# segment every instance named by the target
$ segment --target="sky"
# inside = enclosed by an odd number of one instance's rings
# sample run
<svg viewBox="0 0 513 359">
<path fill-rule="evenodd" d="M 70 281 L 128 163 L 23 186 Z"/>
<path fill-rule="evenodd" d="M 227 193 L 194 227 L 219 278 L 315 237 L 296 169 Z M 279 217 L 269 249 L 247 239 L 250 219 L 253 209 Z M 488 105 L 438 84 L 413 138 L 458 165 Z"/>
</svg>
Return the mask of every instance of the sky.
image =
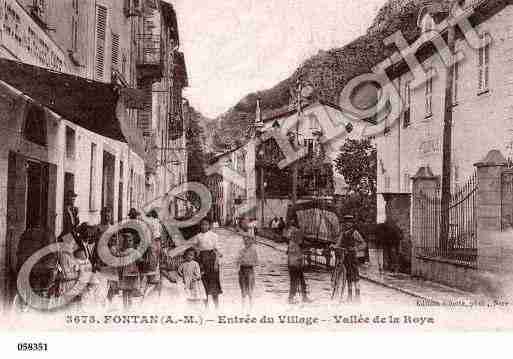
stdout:
<svg viewBox="0 0 513 359">
<path fill-rule="evenodd" d="M 180 49 L 184 52 L 189 80 L 189 88 L 185 89 L 184 95 L 194 107 L 208 117 L 214 118 L 226 111 L 248 93 L 270 88 L 288 77 L 305 60 L 319 51 L 342 46 L 365 32 L 379 9 L 387 0 L 165 0 L 173 4 L 177 13 L 180 38 Z"/>
</svg>

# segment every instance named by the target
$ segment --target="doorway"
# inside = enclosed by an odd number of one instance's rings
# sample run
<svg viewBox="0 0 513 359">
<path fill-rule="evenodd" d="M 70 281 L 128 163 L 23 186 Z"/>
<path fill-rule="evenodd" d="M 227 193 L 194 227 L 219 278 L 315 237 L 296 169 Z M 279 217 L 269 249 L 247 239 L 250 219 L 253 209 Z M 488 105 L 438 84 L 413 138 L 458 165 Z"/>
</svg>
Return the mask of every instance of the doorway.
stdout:
<svg viewBox="0 0 513 359">
<path fill-rule="evenodd" d="M 48 210 L 48 166 L 42 163 L 30 160 L 27 163 L 27 188 L 26 211 L 26 229 L 39 228 L 47 228 Z"/>
<path fill-rule="evenodd" d="M 103 153 L 103 164 L 102 187 L 102 210 L 104 207 L 108 207 L 112 210 L 114 210 L 114 183 L 115 161 L 115 156 L 105 150 Z"/>
</svg>

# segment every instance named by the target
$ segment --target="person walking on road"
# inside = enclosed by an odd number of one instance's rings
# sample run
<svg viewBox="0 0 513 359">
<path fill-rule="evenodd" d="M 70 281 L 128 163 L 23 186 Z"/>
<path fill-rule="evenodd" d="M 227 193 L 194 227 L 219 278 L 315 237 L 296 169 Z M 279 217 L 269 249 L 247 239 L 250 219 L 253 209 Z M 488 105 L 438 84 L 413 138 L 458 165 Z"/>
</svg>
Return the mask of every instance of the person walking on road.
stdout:
<svg viewBox="0 0 513 359">
<path fill-rule="evenodd" d="M 287 251 L 289 275 L 290 279 L 289 304 L 295 304 L 295 298 L 296 294 L 300 289 L 304 304 L 312 301 L 307 296 L 307 288 L 304 276 L 304 255 L 302 246 L 304 238 L 303 232 L 300 230 L 296 221 L 292 220 L 289 222 L 288 231 L 289 243 Z"/>
<path fill-rule="evenodd" d="M 199 252 L 199 263 L 203 274 L 202 279 L 207 296 L 207 306 L 208 304 L 208 297 L 210 296 L 216 308 L 219 308 L 219 296 L 222 292 L 220 280 L 220 259 L 222 256 L 217 247 L 218 235 L 210 230 L 210 222 L 206 219 L 201 220 L 201 233 L 197 234 L 192 240 L 192 243 Z"/>
<path fill-rule="evenodd" d="M 345 215 L 343 218 L 343 230 L 335 246 L 336 249 L 344 250 L 344 263 L 346 272 L 348 288 L 348 301 L 352 301 L 353 297 L 353 288 L 354 286 L 356 299 L 358 302 L 360 298 L 359 275 L 359 262 L 357 256 L 358 249 L 365 246 L 365 242 L 360 233 L 356 230 L 354 218 L 352 215 Z"/>
<path fill-rule="evenodd" d="M 244 235 L 244 247 L 240 250 L 237 262 L 239 269 L 239 283 L 241 291 L 242 303 L 244 308 L 246 296 L 248 299 L 249 309 L 253 304 L 253 293 L 255 285 L 255 273 L 254 269 L 258 264 L 258 255 L 256 250 L 254 237 Z"/>
</svg>

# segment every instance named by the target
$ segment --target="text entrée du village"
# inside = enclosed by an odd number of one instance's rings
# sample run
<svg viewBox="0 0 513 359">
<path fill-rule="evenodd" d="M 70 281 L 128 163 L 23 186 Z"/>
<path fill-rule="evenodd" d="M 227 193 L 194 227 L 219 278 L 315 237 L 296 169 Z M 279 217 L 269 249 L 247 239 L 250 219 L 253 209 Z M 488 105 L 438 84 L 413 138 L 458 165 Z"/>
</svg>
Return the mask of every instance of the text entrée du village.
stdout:
<svg viewBox="0 0 513 359">
<path fill-rule="evenodd" d="M 400 324 L 422 326 L 435 324 L 435 319 L 432 317 L 405 315 L 398 316 L 392 315 L 381 315 L 367 316 L 362 314 L 342 315 L 332 315 L 325 317 L 293 315 L 267 315 L 255 316 L 247 314 L 248 315 L 219 315 L 211 317 L 204 317 L 200 315 L 185 315 L 181 316 L 163 315 L 106 315 L 102 316 L 90 315 L 67 315 L 65 320 L 66 324 L 81 325 L 160 325 L 168 326 L 179 325 L 193 326 L 216 325 L 263 325 L 312 326 L 329 324 L 358 326 L 373 325 Z"/>
</svg>

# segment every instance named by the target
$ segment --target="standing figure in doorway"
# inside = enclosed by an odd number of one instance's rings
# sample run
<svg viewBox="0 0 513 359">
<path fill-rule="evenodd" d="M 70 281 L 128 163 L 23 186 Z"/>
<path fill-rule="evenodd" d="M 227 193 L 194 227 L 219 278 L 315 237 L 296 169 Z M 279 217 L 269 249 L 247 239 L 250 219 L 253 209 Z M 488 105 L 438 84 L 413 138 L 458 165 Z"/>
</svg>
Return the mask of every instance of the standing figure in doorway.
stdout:
<svg viewBox="0 0 513 359">
<path fill-rule="evenodd" d="M 78 208 L 74 205 L 77 194 L 71 190 L 66 192 L 65 197 L 65 204 L 63 214 L 63 229 L 61 235 L 62 236 L 69 233 L 74 234 L 77 227 L 80 223 L 78 213 Z"/>
</svg>

